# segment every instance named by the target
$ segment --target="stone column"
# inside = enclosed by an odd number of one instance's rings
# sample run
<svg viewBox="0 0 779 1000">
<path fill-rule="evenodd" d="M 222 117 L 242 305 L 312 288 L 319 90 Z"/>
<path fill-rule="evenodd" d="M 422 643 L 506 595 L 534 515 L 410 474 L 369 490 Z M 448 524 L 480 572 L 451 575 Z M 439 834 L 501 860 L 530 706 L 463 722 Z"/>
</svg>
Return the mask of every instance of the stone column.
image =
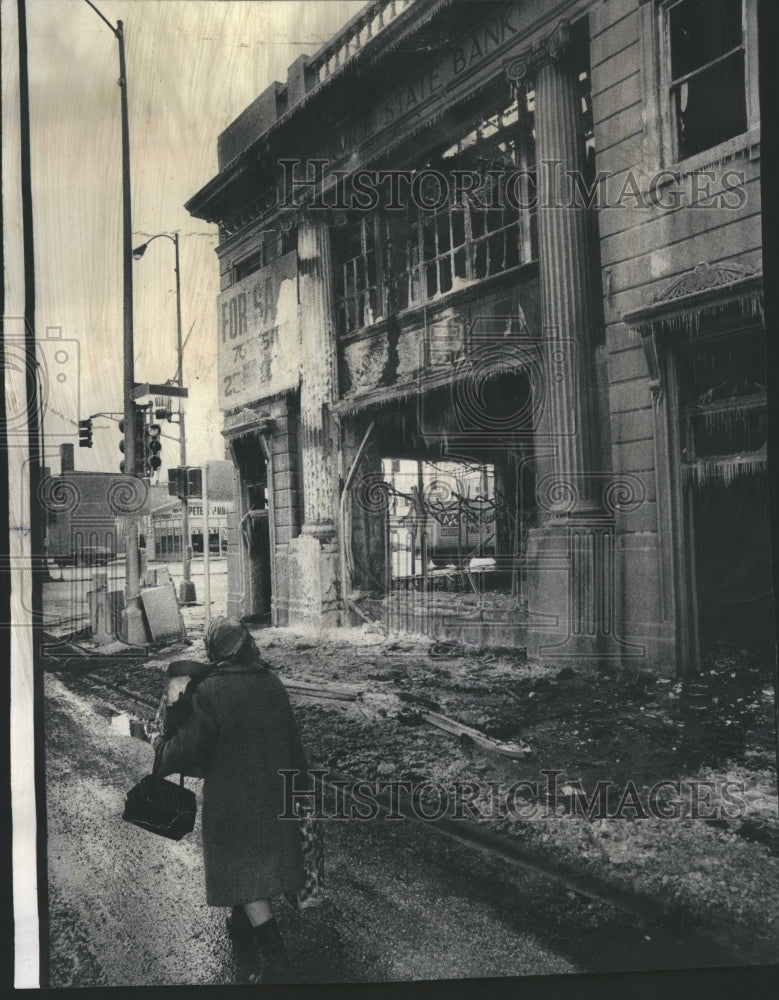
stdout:
<svg viewBox="0 0 779 1000">
<path fill-rule="evenodd" d="M 298 231 L 299 290 L 301 313 L 301 416 L 304 519 L 302 531 L 319 537 L 334 533 L 337 504 L 334 465 L 328 435 L 329 430 L 326 407 L 337 398 L 337 366 L 334 304 L 332 286 L 332 266 L 329 228 L 322 222 L 302 218 Z"/>
<path fill-rule="evenodd" d="M 528 628 L 528 646 L 535 654 L 579 659 L 624 655 L 626 647 L 615 634 L 614 514 L 603 509 L 604 482 L 596 440 L 597 419 L 592 340 L 595 313 L 589 258 L 588 210 L 577 203 L 571 174 L 584 171 L 584 150 L 580 135 L 580 97 L 568 23 L 564 20 L 539 46 L 507 67 L 507 74 L 519 83 L 530 69 L 535 75 L 535 118 L 538 189 L 539 257 L 543 311 L 545 371 L 547 391 L 545 417 L 535 445 L 539 458 L 535 492 L 541 521 L 528 535 L 526 583 L 530 618 L 543 625 Z"/>
<path fill-rule="evenodd" d="M 301 326 L 301 345 L 300 436 L 303 489 L 303 522 L 300 535 L 289 542 L 289 624 L 319 625 L 340 623 L 340 605 L 336 527 L 338 507 L 336 450 L 332 444 L 328 405 L 337 398 L 337 362 L 330 233 L 326 223 L 302 217 L 298 229 L 298 268 Z"/>
<path fill-rule="evenodd" d="M 584 171 L 584 149 L 579 135 L 580 105 L 577 79 L 571 57 L 568 25 L 564 21 L 545 42 L 536 74 L 536 148 L 538 179 L 539 256 L 547 365 L 549 412 L 548 432 L 555 451 L 552 468 L 565 494 L 576 493 L 574 510 L 591 509 L 595 500 L 587 473 L 596 467 L 594 388 L 591 339 L 593 310 L 590 280 L 587 209 L 572 204 L 573 185 L 567 172 Z"/>
</svg>

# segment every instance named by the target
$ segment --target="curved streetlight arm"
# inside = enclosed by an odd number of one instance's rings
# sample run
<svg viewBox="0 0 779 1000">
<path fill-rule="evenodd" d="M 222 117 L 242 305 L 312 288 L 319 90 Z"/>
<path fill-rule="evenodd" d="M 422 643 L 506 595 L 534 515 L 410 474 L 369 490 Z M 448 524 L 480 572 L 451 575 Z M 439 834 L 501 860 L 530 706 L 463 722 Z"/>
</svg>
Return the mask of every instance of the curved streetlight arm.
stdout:
<svg viewBox="0 0 779 1000">
<path fill-rule="evenodd" d="M 104 22 L 110 29 L 117 38 L 119 34 L 118 29 L 104 16 L 91 0 L 84 0 L 95 12 Z"/>
<path fill-rule="evenodd" d="M 137 260 L 141 258 L 150 244 L 150 243 L 159 238 L 166 238 L 170 240 L 176 245 L 178 241 L 178 234 L 171 235 L 167 233 L 160 233 L 151 237 L 144 243 L 132 249 L 132 257 Z"/>
</svg>

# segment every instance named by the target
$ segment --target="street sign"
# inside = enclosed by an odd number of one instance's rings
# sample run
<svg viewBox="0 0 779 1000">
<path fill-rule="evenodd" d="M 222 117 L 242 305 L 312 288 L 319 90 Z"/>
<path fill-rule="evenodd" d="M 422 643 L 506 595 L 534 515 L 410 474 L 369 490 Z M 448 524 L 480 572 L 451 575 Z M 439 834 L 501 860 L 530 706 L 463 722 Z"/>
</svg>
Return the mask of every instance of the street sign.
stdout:
<svg viewBox="0 0 779 1000">
<path fill-rule="evenodd" d="M 145 383 L 135 383 L 131 396 L 133 400 L 146 396 L 155 395 L 163 395 L 181 397 L 188 397 L 188 389 L 173 385 L 165 385 Z"/>
</svg>

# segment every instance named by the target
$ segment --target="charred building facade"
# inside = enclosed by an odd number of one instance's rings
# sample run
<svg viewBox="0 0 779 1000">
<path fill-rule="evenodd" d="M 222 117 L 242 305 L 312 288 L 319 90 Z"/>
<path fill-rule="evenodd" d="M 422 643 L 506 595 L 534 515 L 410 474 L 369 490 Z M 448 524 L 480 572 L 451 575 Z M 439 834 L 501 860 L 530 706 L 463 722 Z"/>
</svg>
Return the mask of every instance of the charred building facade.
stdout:
<svg viewBox="0 0 779 1000">
<path fill-rule="evenodd" d="M 612 657 L 667 673 L 694 671 L 716 641 L 770 640 L 772 628 L 766 454 L 766 383 L 763 349 L 756 3 L 751 0 L 518 0 L 377 0 L 367 6 L 313 57 L 302 56 L 219 136 L 219 173 L 186 205 L 193 215 L 220 224 L 219 383 L 225 435 L 241 486 L 227 553 L 231 613 L 288 625 L 383 621 L 389 629 L 514 647 L 551 660 Z"/>
</svg>

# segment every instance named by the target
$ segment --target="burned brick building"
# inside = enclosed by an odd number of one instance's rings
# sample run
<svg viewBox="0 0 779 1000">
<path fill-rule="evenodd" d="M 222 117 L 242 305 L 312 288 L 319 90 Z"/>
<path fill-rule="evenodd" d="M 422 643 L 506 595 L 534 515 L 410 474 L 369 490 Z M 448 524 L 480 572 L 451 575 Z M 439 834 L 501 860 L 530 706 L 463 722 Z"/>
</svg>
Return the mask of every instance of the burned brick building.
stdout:
<svg viewBox="0 0 779 1000">
<path fill-rule="evenodd" d="M 294 61 L 284 83 L 273 83 L 218 138 L 219 173 L 186 205 L 192 214 L 220 226 L 219 381 L 224 433 L 241 485 L 228 556 L 230 612 L 283 625 L 384 622 L 389 629 L 517 647 L 549 660 L 611 657 L 666 673 L 694 671 L 715 643 L 772 641 L 766 459 L 766 383 L 763 347 L 756 1 L 748 0 L 379 0 L 370 3 L 316 53 Z"/>
</svg>

